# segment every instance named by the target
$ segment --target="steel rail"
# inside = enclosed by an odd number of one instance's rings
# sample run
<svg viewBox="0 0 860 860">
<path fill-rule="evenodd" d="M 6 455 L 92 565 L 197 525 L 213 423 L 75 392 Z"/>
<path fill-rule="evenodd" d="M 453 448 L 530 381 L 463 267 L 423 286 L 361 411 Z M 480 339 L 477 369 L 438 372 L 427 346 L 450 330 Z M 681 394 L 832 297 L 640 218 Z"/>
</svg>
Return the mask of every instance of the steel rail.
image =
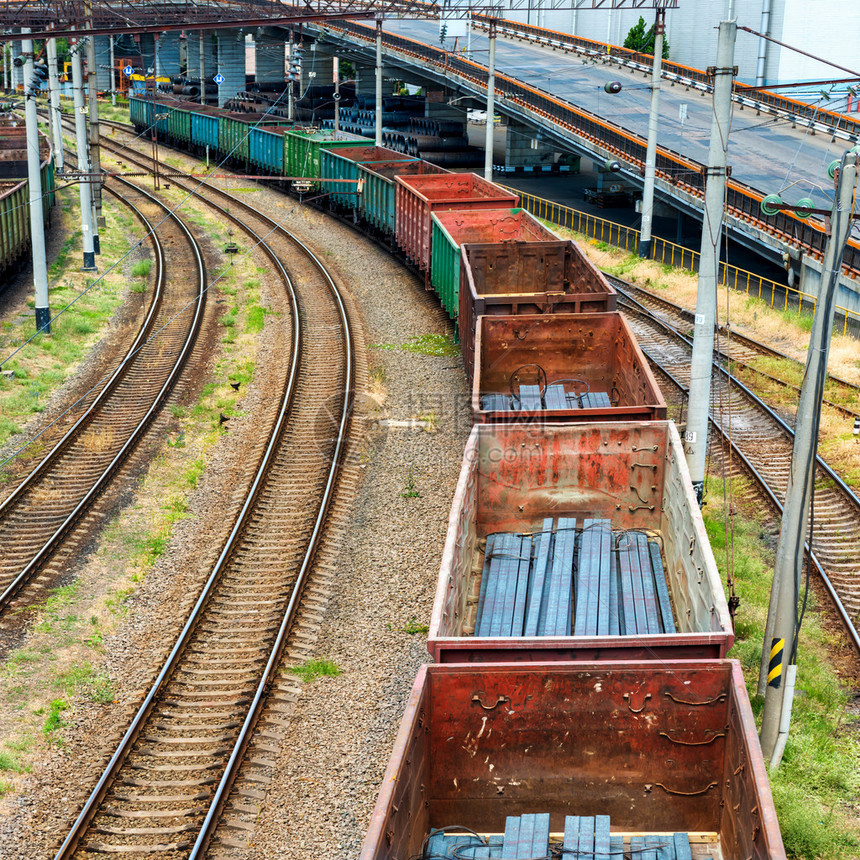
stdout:
<svg viewBox="0 0 860 860">
<path fill-rule="evenodd" d="M 819 576 L 855 651 L 860 655 L 860 635 L 836 590 L 807 539 L 805 547 Z M 709 421 L 726 441 L 756 482 L 763 493 L 781 516 L 784 509 L 774 491 L 716 418 L 709 414 Z M 652 311 L 633 298 L 625 294 L 622 299 L 632 311 L 646 317 L 651 322 L 691 348 L 692 344 L 686 337 L 669 324 L 655 316 Z M 772 418 L 779 422 L 783 429 L 793 438 L 793 432 L 772 410 L 742 383 L 722 368 L 717 361 L 712 366 L 728 378 Z M 690 390 L 658 361 L 648 355 L 649 361 L 686 396 Z M 830 477 L 834 477 L 840 484 L 845 485 L 825 462 L 817 455 L 816 461 Z M 845 488 L 853 501 L 860 506 L 860 501 L 847 486 Z"/>
<path fill-rule="evenodd" d="M 193 318 L 183 345 L 170 373 L 147 410 L 121 448 L 91 486 L 87 492 L 49 539 L 0 594 L 0 614 L 6 609 L 13 598 L 32 577 L 61 539 L 86 510 L 139 440 L 178 377 L 196 338 L 205 302 L 205 287 L 206 281 L 205 266 L 199 247 L 190 231 L 183 222 L 174 216 L 175 220 L 188 239 L 198 267 L 199 287 Z M 134 345 L 112 376 L 112 389 L 121 378 L 130 361 L 145 341 L 149 332 L 142 330 Z M 63 438 L 60 444 L 67 445 L 73 430 L 80 431 L 83 427 L 82 421 L 91 419 L 93 412 L 89 410 Z M 141 193 L 167 211 L 167 207 L 147 192 L 130 183 L 120 180 L 125 185 Z M 43 464 L 57 456 L 59 448 L 55 448 L 37 468 L 41 473 Z M 158 258 L 160 278 L 164 278 L 164 259 L 162 255 Z M 152 227 L 148 226 L 149 233 L 155 235 Z M 152 314 L 157 310 L 153 302 Z"/>
<path fill-rule="evenodd" d="M 213 594 L 253 507 L 272 461 L 291 410 L 300 363 L 302 338 L 297 294 L 289 275 L 278 257 L 265 242 L 235 215 L 204 197 L 199 191 L 186 188 L 251 234 L 275 264 L 288 288 L 294 329 L 291 347 L 290 368 L 276 422 L 243 506 L 207 581 L 165 663 L 56 856 L 56 860 L 71 857 L 157 702 L 158 695 L 170 679 Z M 345 338 L 345 371 L 343 402 L 337 438 L 327 479 L 312 533 L 277 634 L 253 698 L 189 857 L 199 858 L 206 849 L 216 828 L 221 811 L 237 774 L 285 646 L 317 548 L 340 469 L 353 398 L 354 355 L 348 315 L 337 287 L 324 265 L 297 236 L 244 202 L 219 189 L 200 183 L 266 223 L 300 247 L 325 279 L 337 306 Z"/>
<path fill-rule="evenodd" d="M 715 331 L 748 346 L 751 350 L 787 361 L 802 368 L 803 363 L 772 347 L 760 343 L 754 339 L 720 325 L 715 326 Z M 665 307 L 671 312 L 693 323 L 694 313 L 662 297 L 610 275 L 604 273 L 608 280 L 626 292 L 632 289 L 647 296 L 648 300 Z M 731 355 L 718 348 L 718 352 L 724 359 L 782 386 L 800 392 L 799 386 L 762 371 L 739 358 Z M 822 402 L 850 418 L 860 417 L 860 412 L 838 404 L 825 398 Z M 828 373 L 828 378 L 836 384 L 850 389 L 860 394 L 860 385 L 851 382 Z"/>
</svg>

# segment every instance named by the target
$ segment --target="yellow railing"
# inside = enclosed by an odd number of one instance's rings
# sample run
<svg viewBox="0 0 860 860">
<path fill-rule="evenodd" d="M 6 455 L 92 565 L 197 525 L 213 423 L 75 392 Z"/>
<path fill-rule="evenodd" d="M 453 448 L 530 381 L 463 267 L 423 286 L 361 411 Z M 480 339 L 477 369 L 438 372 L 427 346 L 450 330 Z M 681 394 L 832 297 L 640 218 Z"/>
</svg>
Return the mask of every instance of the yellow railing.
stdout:
<svg viewBox="0 0 860 860">
<path fill-rule="evenodd" d="M 542 198 L 509 188 L 520 196 L 522 206 L 537 218 L 633 253 L 637 252 L 640 233 L 636 229 L 594 216 Z M 814 315 L 817 301 L 815 296 L 732 265 L 720 262 L 720 281 L 735 289 L 768 302 L 771 307 Z M 662 264 L 694 272 L 698 270 L 699 252 L 658 237 L 653 237 L 651 247 L 651 259 Z M 836 314 L 842 318 L 842 333 L 860 337 L 860 313 L 837 305 Z"/>
</svg>

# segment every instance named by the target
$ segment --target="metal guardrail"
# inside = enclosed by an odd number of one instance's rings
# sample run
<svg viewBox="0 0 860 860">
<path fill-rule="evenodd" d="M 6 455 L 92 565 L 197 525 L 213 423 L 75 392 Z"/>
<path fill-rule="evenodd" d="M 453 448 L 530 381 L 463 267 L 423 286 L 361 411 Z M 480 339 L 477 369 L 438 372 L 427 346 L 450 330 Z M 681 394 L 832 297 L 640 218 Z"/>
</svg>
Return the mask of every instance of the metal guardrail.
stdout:
<svg viewBox="0 0 860 860">
<path fill-rule="evenodd" d="M 537 218 L 632 253 L 637 253 L 641 231 L 509 187 L 520 196 L 522 206 Z M 735 266 L 721 261 L 719 271 L 720 283 L 763 301 L 775 309 L 814 316 L 817 303 L 817 297 Z M 699 252 L 658 237 L 652 237 L 650 260 L 696 273 L 699 267 Z M 860 339 L 860 313 L 837 305 L 834 331 Z"/>
<path fill-rule="evenodd" d="M 605 56 L 620 61 L 650 68 L 652 61 L 651 55 L 614 45 L 510 20 L 496 20 L 497 31 L 504 33 L 514 33 L 538 40 L 567 47 L 591 55 Z M 825 110 L 788 97 L 765 90 L 753 89 L 747 85 L 735 81 L 732 91 L 737 98 L 750 99 L 786 113 L 797 119 L 820 123 L 832 129 L 860 137 L 860 121 L 834 111 Z M 663 75 L 671 80 L 679 78 L 711 88 L 711 79 L 705 71 L 667 60 L 662 60 Z M 481 15 L 473 15 L 473 21 L 484 28 L 488 26 L 490 17 Z"/>
<path fill-rule="evenodd" d="M 495 80 L 497 95 L 534 113 L 634 164 L 644 167 L 646 152 L 646 139 L 533 86 L 497 73 Z M 802 220 L 786 210 L 764 220 L 760 207 L 763 196 L 748 186 L 730 179 L 727 186 L 726 201 L 728 211 L 736 217 L 748 221 L 759 229 L 779 236 L 783 241 L 803 246 L 805 252 L 822 259 L 827 236 L 821 223 Z M 448 74 L 453 73 L 485 89 L 488 75 L 486 67 L 416 40 L 383 32 L 383 43 L 387 48 L 434 65 Z M 700 197 L 704 195 L 704 165 L 658 145 L 656 169 L 659 176 L 680 189 Z M 327 31 L 340 31 L 367 42 L 374 41 L 373 31 L 354 22 L 340 20 L 318 26 Z M 846 247 L 843 257 L 843 266 L 850 277 L 860 277 L 860 244 L 851 240 Z"/>
</svg>

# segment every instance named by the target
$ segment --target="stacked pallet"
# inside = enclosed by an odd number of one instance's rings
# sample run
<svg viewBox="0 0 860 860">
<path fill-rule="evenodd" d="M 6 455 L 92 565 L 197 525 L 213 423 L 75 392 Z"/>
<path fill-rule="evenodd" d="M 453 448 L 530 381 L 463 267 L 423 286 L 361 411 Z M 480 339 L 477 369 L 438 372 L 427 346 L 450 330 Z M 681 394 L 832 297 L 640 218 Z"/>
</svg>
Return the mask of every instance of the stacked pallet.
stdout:
<svg viewBox="0 0 860 860">
<path fill-rule="evenodd" d="M 627 846 L 623 834 L 610 834 L 610 816 L 566 816 L 562 844 L 555 843 L 551 851 L 550 816 L 545 813 L 507 817 L 504 835 L 491 835 L 485 838 L 471 832 L 454 832 L 436 831 L 431 833 L 422 857 L 438 860 L 528 860 L 561 856 L 561 860 L 610 860 L 614 858 L 631 857 L 635 860 L 691 860 L 692 852 L 688 833 L 659 834 L 629 837 Z"/>
<path fill-rule="evenodd" d="M 491 533 L 487 538 L 481 580 L 475 633 L 476 637 L 539 636 L 614 636 L 675 633 L 676 629 L 659 544 L 640 531 L 613 531 L 609 519 L 585 519 L 580 529 L 575 518 L 545 518 L 541 532 L 533 534 Z"/>
<path fill-rule="evenodd" d="M 577 395 L 573 390 L 567 391 L 562 383 L 555 383 L 547 386 L 542 396 L 539 385 L 520 385 L 516 395 L 495 394 L 486 394 L 481 397 L 482 408 L 491 411 L 532 411 L 601 408 L 611 408 L 612 404 L 607 392 L 588 392 Z"/>
</svg>

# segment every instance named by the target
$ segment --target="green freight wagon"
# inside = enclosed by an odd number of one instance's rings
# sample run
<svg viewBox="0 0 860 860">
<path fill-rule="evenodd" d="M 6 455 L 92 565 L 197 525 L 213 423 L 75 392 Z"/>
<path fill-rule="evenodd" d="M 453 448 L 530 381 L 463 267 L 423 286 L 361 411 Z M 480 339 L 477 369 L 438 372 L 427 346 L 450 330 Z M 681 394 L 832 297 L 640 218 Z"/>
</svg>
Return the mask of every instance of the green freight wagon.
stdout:
<svg viewBox="0 0 860 860">
<path fill-rule="evenodd" d="M 282 118 L 263 114 L 243 113 L 220 113 L 218 123 L 218 147 L 220 155 L 224 158 L 243 167 L 247 166 L 249 162 L 249 135 L 251 127 L 277 126 L 284 123 Z"/>
<path fill-rule="evenodd" d="M 461 274 L 461 257 L 460 246 L 465 243 L 495 243 L 509 241 L 531 242 L 558 241 L 558 237 L 542 225 L 523 208 L 505 208 L 494 210 L 447 210 L 432 213 L 431 270 L 431 283 L 450 317 L 456 321 L 459 311 L 459 297 Z"/>
<path fill-rule="evenodd" d="M 191 111 L 193 111 L 195 106 L 190 103 L 186 106 L 182 107 L 172 107 L 167 109 L 167 138 L 173 142 L 187 145 L 191 143 Z"/>
<path fill-rule="evenodd" d="M 293 129 L 284 135 L 284 153 L 285 175 L 289 177 L 298 178 L 319 179 L 321 172 L 321 152 L 326 149 L 348 148 L 369 143 L 369 139 L 358 135 L 330 130 L 311 130 L 305 131 Z"/>
</svg>

